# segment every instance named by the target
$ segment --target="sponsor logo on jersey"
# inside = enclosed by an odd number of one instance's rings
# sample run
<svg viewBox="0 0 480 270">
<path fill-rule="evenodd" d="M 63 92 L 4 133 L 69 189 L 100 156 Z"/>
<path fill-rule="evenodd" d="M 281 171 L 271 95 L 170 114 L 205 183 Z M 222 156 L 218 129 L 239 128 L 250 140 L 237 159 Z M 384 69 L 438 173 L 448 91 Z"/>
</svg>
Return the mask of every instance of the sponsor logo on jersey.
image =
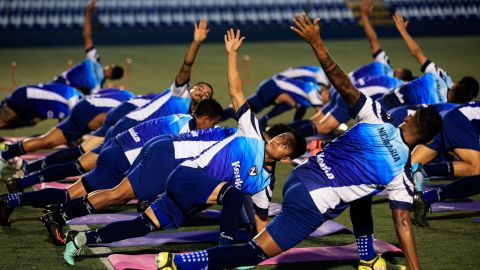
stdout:
<svg viewBox="0 0 480 270">
<path fill-rule="evenodd" d="M 252 166 L 249 170 L 249 174 L 250 176 L 254 176 L 258 175 L 258 170 L 256 165 Z"/>
<path fill-rule="evenodd" d="M 335 177 L 331 172 L 331 168 L 327 165 L 324 162 L 324 154 L 323 152 L 317 155 L 317 161 L 319 165 L 319 166 L 323 171 L 329 180 L 330 179 L 334 179 Z"/>
<path fill-rule="evenodd" d="M 141 139 L 138 135 L 138 133 L 133 129 L 135 128 L 130 128 L 128 131 L 131 136 L 135 142 L 140 142 L 141 140 Z"/>
<path fill-rule="evenodd" d="M 243 183 L 243 180 L 241 179 L 240 172 L 240 161 L 236 161 L 231 164 L 233 168 L 234 176 L 235 180 L 234 185 L 236 188 L 240 189 Z"/>
</svg>

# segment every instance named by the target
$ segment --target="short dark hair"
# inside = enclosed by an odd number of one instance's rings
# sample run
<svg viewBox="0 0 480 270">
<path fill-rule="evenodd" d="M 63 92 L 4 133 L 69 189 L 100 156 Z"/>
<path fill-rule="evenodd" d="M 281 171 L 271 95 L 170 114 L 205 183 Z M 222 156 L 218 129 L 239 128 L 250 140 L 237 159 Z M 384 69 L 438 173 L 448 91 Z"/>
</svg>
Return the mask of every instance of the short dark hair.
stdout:
<svg viewBox="0 0 480 270">
<path fill-rule="evenodd" d="M 210 118 L 218 117 L 222 118 L 224 111 L 222 107 L 215 99 L 211 98 L 212 99 L 205 99 L 200 101 L 196 106 L 193 113 L 196 116 L 207 116 Z"/>
<path fill-rule="evenodd" d="M 420 143 L 427 143 L 431 141 L 435 135 L 436 135 L 441 131 L 442 127 L 442 119 L 438 112 L 434 108 L 433 106 L 429 106 L 424 108 L 421 108 L 416 112 L 415 117 L 418 122 L 418 132 L 420 136 Z"/>
<path fill-rule="evenodd" d="M 454 94 L 454 98 L 455 102 L 460 103 L 465 103 L 470 101 L 478 95 L 479 91 L 479 84 L 477 80 L 472 77 L 468 76 L 465 77 L 464 77 L 458 82 L 458 86 Z"/>
<path fill-rule="evenodd" d="M 113 80 L 121 79 L 123 77 L 124 71 L 122 67 L 117 65 L 115 65 L 111 70 L 111 74 L 110 79 Z"/>
<path fill-rule="evenodd" d="M 265 134 L 272 138 L 283 133 L 289 132 L 293 131 L 290 127 L 284 124 L 278 123 L 277 123 L 268 128 L 265 132 Z"/>
<path fill-rule="evenodd" d="M 293 134 L 295 141 L 295 145 L 293 146 L 293 150 L 291 154 L 289 156 L 292 160 L 297 158 L 305 154 L 306 150 L 306 146 L 307 146 L 305 138 L 297 132 L 295 131 L 289 131 Z"/>
<path fill-rule="evenodd" d="M 406 68 L 402 68 L 401 70 L 403 71 L 402 75 L 399 79 L 403 80 L 404 81 L 410 81 L 414 79 L 413 74 L 411 70 Z"/>
<path fill-rule="evenodd" d="M 203 81 L 199 81 L 201 82 L 197 82 L 195 85 L 203 84 L 208 86 L 212 91 L 211 96 L 210 94 L 210 98 L 212 98 L 214 93 L 214 89 L 211 84 L 208 83 Z"/>
</svg>

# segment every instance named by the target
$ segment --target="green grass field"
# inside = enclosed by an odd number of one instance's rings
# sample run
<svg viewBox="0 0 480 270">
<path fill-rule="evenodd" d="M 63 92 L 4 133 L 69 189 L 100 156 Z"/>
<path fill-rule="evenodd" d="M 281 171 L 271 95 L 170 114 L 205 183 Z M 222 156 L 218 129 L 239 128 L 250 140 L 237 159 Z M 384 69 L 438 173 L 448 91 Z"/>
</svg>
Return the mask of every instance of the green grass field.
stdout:
<svg viewBox="0 0 480 270">
<path fill-rule="evenodd" d="M 480 264 L 480 225 L 472 222 L 472 219 L 480 217 L 480 213 L 465 212 L 459 213 L 430 213 L 430 228 L 415 227 L 418 254 L 424 269 L 477 269 Z M 39 220 L 41 210 L 28 207 L 22 207 L 15 210 L 11 218 L 13 222 L 11 227 L 2 228 L 0 234 L 0 269 L 60 269 L 67 268 L 62 262 L 63 248 L 54 246 L 48 242 L 45 230 Z M 103 63 L 124 63 L 126 58 L 134 59 L 131 68 L 130 79 L 120 82 L 136 93 L 159 92 L 170 86 L 182 60 L 187 45 L 121 47 L 120 46 L 98 47 Z M 75 63 L 83 59 L 83 49 L 80 47 L 68 48 L 0 49 L 0 85 L 2 98 L 8 94 L 7 90 L 12 88 L 10 81 L 10 63 L 14 60 L 17 64 L 17 79 L 18 85 L 47 82 L 66 68 L 69 58 Z M 302 42 L 288 42 L 250 43 L 248 37 L 239 54 L 251 56 L 250 65 L 253 77 L 245 87 L 247 94 L 253 93 L 261 80 L 289 67 L 305 64 L 318 64 L 310 48 Z M 417 40 L 424 50 L 425 54 L 439 66 L 446 70 L 454 80 L 458 80 L 464 75 L 469 75 L 479 78 L 480 37 L 456 37 L 454 38 L 418 38 Z M 215 87 L 215 98 L 225 105 L 229 103 L 227 92 L 226 69 L 226 60 L 223 44 L 206 44 L 201 49 L 196 63 L 192 81 L 208 81 Z M 336 40 L 327 42 L 330 52 L 345 71 L 349 71 L 372 60 L 366 40 Z M 373 207 L 375 226 L 375 237 L 398 245 L 387 201 L 377 198 Z M 383 47 L 389 54 L 394 67 L 406 67 L 412 69 L 416 76 L 420 75 L 419 66 L 400 39 L 381 39 Z M 117 253 L 155 253 L 162 250 L 179 251 L 189 251 L 207 247 L 214 244 L 178 244 L 172 245 L 111 250 Z M 353 235 L 335 235 L 317 239 L 304 240 L 299 246 L 320 246 L 341 245 L 353 243 L 354 239 Z M 278 265 L 275 269 L 356 269 L 356 261 L 336 263 L 291 265 Z M 0 135 L 24 135 L 37 134 L 47 131 L 55 122 L 47 121 L 34 127 L 9 131 L 1 131 Z M 281 192 L 285 178 L 292 169 L 292 166 L 278 166 L 276 189 L 274 193 L 274 201 L 281 202 Z M 77 269 L 105 269 L 98 256 L 89 253 L 76 265 Z M 348 210 L 335 220 L 351 228 Z M 289 113 L 272 120 L 272 122 L 289 122 L 293 114 Z M 388 257 L 388 261 L 406 264 L 404 257 Z M 188 226 L 180 230 L 194 230 L 201 227 Z M 11 175 L 12 169 L 3 174 L 4 180 Z M 114 209 L 118 211 L 133 211 L 123 207 Z M 6 190 L 0 185 L 2 193 Z"/>
</svg>

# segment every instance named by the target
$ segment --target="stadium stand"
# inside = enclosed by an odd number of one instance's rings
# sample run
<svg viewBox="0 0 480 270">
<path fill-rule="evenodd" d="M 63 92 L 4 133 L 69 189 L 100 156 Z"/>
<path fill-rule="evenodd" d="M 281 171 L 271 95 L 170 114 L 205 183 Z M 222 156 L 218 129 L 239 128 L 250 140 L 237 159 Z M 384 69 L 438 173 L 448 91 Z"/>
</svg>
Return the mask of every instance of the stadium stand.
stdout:
<svg viewBox="0 0 480 270">
<path fill-rule="evenodd" d="M 100 28 L 114 31 L 118 29 L 129 29 L 150 31 L 159 29 L 173 32 L 188 26 L 202 18 L 206 18 L 213 26 L 228 25 L 234 25 L 242 27 L 254 27 L 265 30 L 276 29 L 290 21 L 293 15 L 300 12 L 306 11 L 313 17 L 321 17 L 324 24 L 341 27 L 358 27 L 357 17 L 359 1 L 349 0 L 324 0 L 320 1 L 304 0 L 180 0 L 173 1 L 165 0 L 111 0 L 97 2 L 98 7 L 94 23 Z M 80 29 L 83 24 L 83 10 L 86 0 L 46 0 L 42 1 L 30 0 L 13 1 L 7 0 L 0 0 L 0 31 L 16 31 L 12 38 L 33 30 L 54 31 L 63 30 Z M 480 24 L 480 0 L 385 0 L 375 2 L 376 10 L 381 12 L 381 18 L 373 21 L 380 25 L 385 24 L 391 26 L 390 16 L 395 10 L 399 10 L 407 19 L 424 23 L 459 22 Z M 447 32 L 453 30 L 440 28 Z M 9 44 L 16 44 L 11 40 Z"/>
</svg>

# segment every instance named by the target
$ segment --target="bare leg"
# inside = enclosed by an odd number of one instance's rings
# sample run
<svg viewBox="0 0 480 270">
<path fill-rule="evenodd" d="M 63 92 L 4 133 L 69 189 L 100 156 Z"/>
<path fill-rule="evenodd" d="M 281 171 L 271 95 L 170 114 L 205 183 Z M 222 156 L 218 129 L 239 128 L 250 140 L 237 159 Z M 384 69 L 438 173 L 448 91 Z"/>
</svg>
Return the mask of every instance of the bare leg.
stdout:
<svg viewBox="0 0 480 270">
<path fill-rule="evenodd" d="M 67 141 L 62 131 L 55 127 L 45 134 L 39 137 L 26 139 L 23 143 L 23 148 L 27 153 L 35 151 L 41 149 L 49 149 L 59 145 L 67 143 Z"/>
<path fill-rule="evenodd" d="M 81 197 L 87 195 L 87 193 L 83 185 L 81 180 L 78 180 L 67 188 L 67 192 L 69 193 L 70 200 L 76 199 Z"/>
<path fill-rule="evenodd" d="M 130 199 L 134 199 L 136 196 L 130 183 L 130 182 L 126 176 L 119 185 L 111 189 L 102 190 L 94 191 L 88 195 L 88 200 L 95 210 L 99 210 L 109 206 L 123 203 Z"/>
<path fill-rule="evenodd" d="M 104 137 L 95 136 L 91 136 L 91 137 L 82 143 L 81 146 L 84 152 L 89 152 L 104 141 Z"/>
<path fill-rule="evenodd" d="M 98 158 L 98 154 L 92 152 L 88 152 L 79 157 L 78 160 L 83 169 L 88 172 L 89 171 L 96 167 L 96 162 Z"/>
</svg>

